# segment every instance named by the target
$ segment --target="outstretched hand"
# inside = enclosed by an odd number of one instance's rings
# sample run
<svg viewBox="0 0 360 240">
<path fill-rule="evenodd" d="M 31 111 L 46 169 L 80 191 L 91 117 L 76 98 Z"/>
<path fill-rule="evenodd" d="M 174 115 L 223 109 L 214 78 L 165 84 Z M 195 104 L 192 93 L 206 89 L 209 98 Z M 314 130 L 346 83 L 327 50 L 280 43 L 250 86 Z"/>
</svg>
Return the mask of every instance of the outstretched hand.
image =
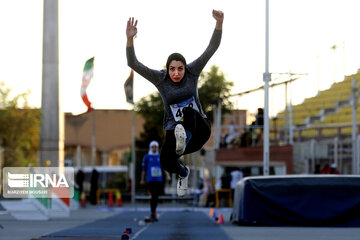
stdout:
<svg viewBox="0 0 360 240">
<path fill-rule="evenodd" d="M 217 22 L 221 22 L 222 24 L 224 17 L 224 13 L 222 11 L 214 10 L 213 10 L 212 14 L 214 18 Z"/>
<path fill-rule="evenodd" d="M 137 33 L 137 21 L 138 23 L 137 19 L 134 23 L 134 18 L 132 17 L 130 18 L 129 19 L 127 23 L 126 34 L 128 39 L 131 38 L 133 38 Z"/>
</svg>

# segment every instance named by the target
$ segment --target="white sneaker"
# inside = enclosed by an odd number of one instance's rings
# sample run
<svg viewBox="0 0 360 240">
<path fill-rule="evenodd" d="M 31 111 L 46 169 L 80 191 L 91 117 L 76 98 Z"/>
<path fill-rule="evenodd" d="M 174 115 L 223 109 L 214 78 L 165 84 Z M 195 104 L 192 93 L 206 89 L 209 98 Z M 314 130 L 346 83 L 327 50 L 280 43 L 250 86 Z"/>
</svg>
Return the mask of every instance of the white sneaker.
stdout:
<svg viewBox="0 0 360 240">
<path fill-rule="evenodd" d="M 177 188 L 177 194 L 179 197 L 183 197 L 187 194 L 188 184 L 188 180 L 190 172 L 190 168 L 189 168 L 185 166 L 187 168 L 188 172 L 187 176 L 185 177 L 178 176 L 180 177 L 178 177 Z"/>
<path fill-rule="evenodd" d="M 175 150 L 178 155 L 182 155 L 184 153 L 186 146 L 186 138 L 187 138 L 186 134 L 185 129 L 181 124 L 177 124 L 175 128 L 174 133 L 176 140 L 176 150 Z"/>
</svg>

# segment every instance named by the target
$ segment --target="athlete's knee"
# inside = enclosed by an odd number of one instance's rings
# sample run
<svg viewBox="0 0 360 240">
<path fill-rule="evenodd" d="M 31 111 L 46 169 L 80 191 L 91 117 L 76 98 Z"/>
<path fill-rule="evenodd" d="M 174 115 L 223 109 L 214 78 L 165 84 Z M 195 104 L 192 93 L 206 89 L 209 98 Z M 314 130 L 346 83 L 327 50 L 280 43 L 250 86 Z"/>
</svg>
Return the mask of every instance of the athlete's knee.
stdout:
<svg viewBox="0 0 360 240">
<path fill-rule="evenodd" d="M 209 127 L 205 128 L 204 134 L 204 138 L 206 138 L 206 141 L 210 138 L 211 134 L 211 129 L 212 128 Z"/>
<path fill-rule="evenodd" d="M 206 129 L 202 129 L 204 130 L 202 132 L 197 135 L 199 135 L 198 142 L 199 149 L 196 150 L 200 150 L 203 146 L 209 139 L 211 135 L 211 130 L 209 129 L 210 130 Z"/>
<path fill-rule="evenodd" d="M 207 119 L 203 119 L 205 120 L 201 125 L 199 128 L 199 132 L 198 130 L 197 135 L 199 135 L 201 139 L 205 140 L 206 141 L 210 138 L 211 134 L 211 126 L 209 124 Z"/>
</svg>

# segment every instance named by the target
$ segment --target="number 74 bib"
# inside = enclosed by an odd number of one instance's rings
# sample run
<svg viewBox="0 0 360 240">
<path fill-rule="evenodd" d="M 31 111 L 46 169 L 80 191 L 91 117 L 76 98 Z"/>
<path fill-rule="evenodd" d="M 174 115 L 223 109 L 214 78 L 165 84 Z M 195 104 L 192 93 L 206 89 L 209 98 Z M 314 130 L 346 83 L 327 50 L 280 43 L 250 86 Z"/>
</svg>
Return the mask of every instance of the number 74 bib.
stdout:
<svg viewBox="0 0 360 240">
<path fill-rule="evenodd" d="M 192 97 L 182 102 L 176 104 L 170 105 L 171 110 L 175 121 L 179 121 L 182 120 L 183 116 L 183 112 L 182 111 L 184 107 L 190 107 L 199 112 L 199 109 L 195 101 L 194 97 Z"/>
</svg>

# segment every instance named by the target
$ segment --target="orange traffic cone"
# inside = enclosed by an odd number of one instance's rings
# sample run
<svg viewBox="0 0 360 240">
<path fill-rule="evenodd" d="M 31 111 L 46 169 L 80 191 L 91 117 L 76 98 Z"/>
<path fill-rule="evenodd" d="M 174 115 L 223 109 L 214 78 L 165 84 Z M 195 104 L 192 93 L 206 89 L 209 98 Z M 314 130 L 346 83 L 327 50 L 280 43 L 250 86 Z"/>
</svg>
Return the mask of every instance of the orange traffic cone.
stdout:
<svg viewBox="0 0 360 240">
<path fill-rule="evenodd" d="M 116 200 L 117 206 L 122 206 L 123 205 L 121 193 L 118 189 L 116 192 Z"/>
<path fill-rule="evenodd" d="M 217 222 L 219 224 L 224 224 L 223 214 L 220 214 Z"/>
<path fill-rule="evenodd" d="M 114 205 L 113 199 L 113 195 L 111 191 L 110 191 L 108 195 L 108 205 L 109 207 L 113 207 Z"/>
<path fill-rule="evenodd" d="M 214 208 L 211 208 L 209 214 L 210 217 L 213 217 L 214 212 Z"/>
<path fill-rule="evenodd" d="M 80 201 L 81 199 L 80 205 L 82 208 L 86 207 L 86 196 L 84 191 L 82 191 L 80 197 Z"/>
</svg>

